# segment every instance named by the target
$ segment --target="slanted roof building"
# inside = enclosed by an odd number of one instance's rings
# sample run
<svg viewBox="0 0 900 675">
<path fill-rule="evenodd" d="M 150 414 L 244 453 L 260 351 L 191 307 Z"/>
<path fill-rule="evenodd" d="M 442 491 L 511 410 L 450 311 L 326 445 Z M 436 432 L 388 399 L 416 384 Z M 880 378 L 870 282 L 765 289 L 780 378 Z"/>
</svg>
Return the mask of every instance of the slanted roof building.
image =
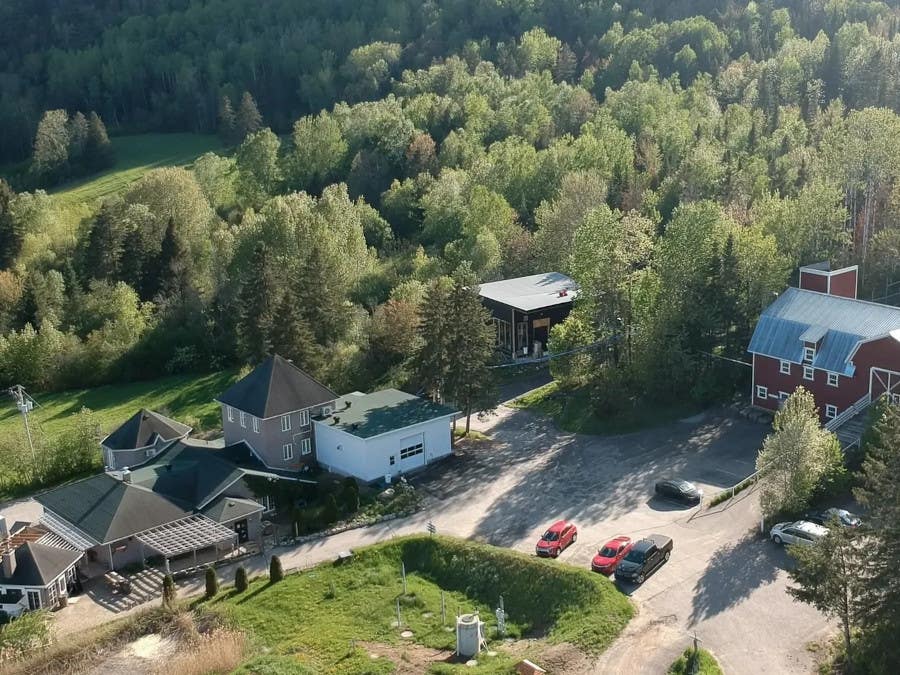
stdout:
<svg viewBox="0 0 900 675">
<path fill-rule="evenodd" d="M 152 458 L 165 446 L 172 441 L 186 437 L 191 431 L 190 427 L 151 410 L 141 409 L 101 441 L 106 466 L 113 469 L 138 466 Z"/>
<path fill-rule="evenodd" d="M 579 286 L 573 279 L 559 272 L 548 272 L 522 277 L 481 284 L 479 293 L 486 308 L 491 312 L 496 331 L 496 347 L 503 353 L 513 358 L 542 355 L 546 349 L 551 326 L 561 322 L 568 316 L 573 301 L 579 293 Z"/>
</svg>

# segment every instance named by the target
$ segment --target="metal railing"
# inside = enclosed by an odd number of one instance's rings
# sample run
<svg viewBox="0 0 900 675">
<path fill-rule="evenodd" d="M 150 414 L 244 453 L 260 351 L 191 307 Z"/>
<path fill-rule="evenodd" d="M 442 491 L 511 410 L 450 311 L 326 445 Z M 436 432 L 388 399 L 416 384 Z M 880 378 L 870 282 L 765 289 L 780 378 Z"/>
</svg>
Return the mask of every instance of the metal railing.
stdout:
<svg viewBox="0 0 900 675">
<path fill-rule="evenodd" d="M 868 407 L 871 403 L 871 394 L 868 393 L 839 415 L 832 419 L 823 426 L 827 431 L 834 431 L 851 418 Z"/>
</svg>

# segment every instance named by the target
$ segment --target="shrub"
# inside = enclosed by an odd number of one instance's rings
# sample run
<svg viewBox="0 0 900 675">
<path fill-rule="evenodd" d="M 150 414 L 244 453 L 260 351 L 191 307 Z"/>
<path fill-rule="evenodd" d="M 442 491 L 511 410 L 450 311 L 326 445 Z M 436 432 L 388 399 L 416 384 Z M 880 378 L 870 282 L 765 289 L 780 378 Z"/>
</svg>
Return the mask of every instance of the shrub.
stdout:
<svg viewBox="0 0 900 675">
<path fill-rule="evenodd" d="M 359 510 L 360 502 L 358 486 L 357 487 L 354 480 L 353 484 L 348 484 L 345 482 L 341 497 L 342 505 L 344 509 L 347 513 L 354 513 Z"/>
<path fill-rule="evenodd" d="M 325 500 L 325 504 L 322 511 L 322 519 L 325 525 L 331 524 L 337 521 L 339 516 L 339 512 L 336 500 L 333 494 L 329 494 Z"/>
<path fill-rule="evenodd" d="M 247 571 L 243 566 L 238 566 L 238 567 L 235 573 L 235 589 L 239 594 L 247 590 L 249 583 Z"/>
<path fill-rule="evenodd" d="M 284 579 L 284 573 L 282 565 L 279 557 L 274 555 L 271 557 L 269 573 L 270 583 L 276 583 Z"/>
<path fill-rule="evenodd" d="M 216 572 L 212 566 L 207 566 L 205 573 L 205 592 L 207 598 L 213 598 L 218 592 L 219 588 L 219 584 Z"/>
<path fill-rule="evenodd" d="M 173 577 L 169 574 L 164 576 L 162 583 L 162 606 L 168 609 L 173 609 L 177 595 L 177 593 Z"/>
</svg>

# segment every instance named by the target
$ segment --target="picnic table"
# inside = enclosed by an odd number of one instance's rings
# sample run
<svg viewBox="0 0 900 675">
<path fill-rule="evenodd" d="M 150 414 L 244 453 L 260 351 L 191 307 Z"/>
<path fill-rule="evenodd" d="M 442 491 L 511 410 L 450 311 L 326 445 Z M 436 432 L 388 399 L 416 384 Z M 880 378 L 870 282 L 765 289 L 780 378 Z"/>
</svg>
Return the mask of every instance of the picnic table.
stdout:
<svg viewBox="0 0 900 675">
<path fill-rule="evenodd" d="M 125 594 L 130 593 L 131 587 L 131 583 L 129 579 L 114 571 L 110 571 L 104 575 L 104 578 L 113 591 Z"/>
</svg>

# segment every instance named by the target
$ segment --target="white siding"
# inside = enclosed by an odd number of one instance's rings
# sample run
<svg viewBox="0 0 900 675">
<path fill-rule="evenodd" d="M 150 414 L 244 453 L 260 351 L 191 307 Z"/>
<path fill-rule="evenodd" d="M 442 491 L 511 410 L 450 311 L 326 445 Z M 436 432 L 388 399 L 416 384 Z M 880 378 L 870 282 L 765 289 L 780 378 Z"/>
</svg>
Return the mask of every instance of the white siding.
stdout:
<svg viewBox="0 0 900 675">
<path fill-rule="evenodd" d="M 400 452 L 403 448 L 420 442 L 424 444 L 424 465 L 451 454 L 451 436 L 450 417 L 435 420 L 367 439 L 362 439 L 335 428 L 326 422 L 314 422 L 317 459 L 322 466 L 335 473 L 353 476 L 365 482 L 372 482 L 383 479 L 386 474 L 396 476 L 423 464 L 415 458 L 401 462 Z M 390 464 L 390 456 L 394 457 L 394 465 Z"/>
</svg>

